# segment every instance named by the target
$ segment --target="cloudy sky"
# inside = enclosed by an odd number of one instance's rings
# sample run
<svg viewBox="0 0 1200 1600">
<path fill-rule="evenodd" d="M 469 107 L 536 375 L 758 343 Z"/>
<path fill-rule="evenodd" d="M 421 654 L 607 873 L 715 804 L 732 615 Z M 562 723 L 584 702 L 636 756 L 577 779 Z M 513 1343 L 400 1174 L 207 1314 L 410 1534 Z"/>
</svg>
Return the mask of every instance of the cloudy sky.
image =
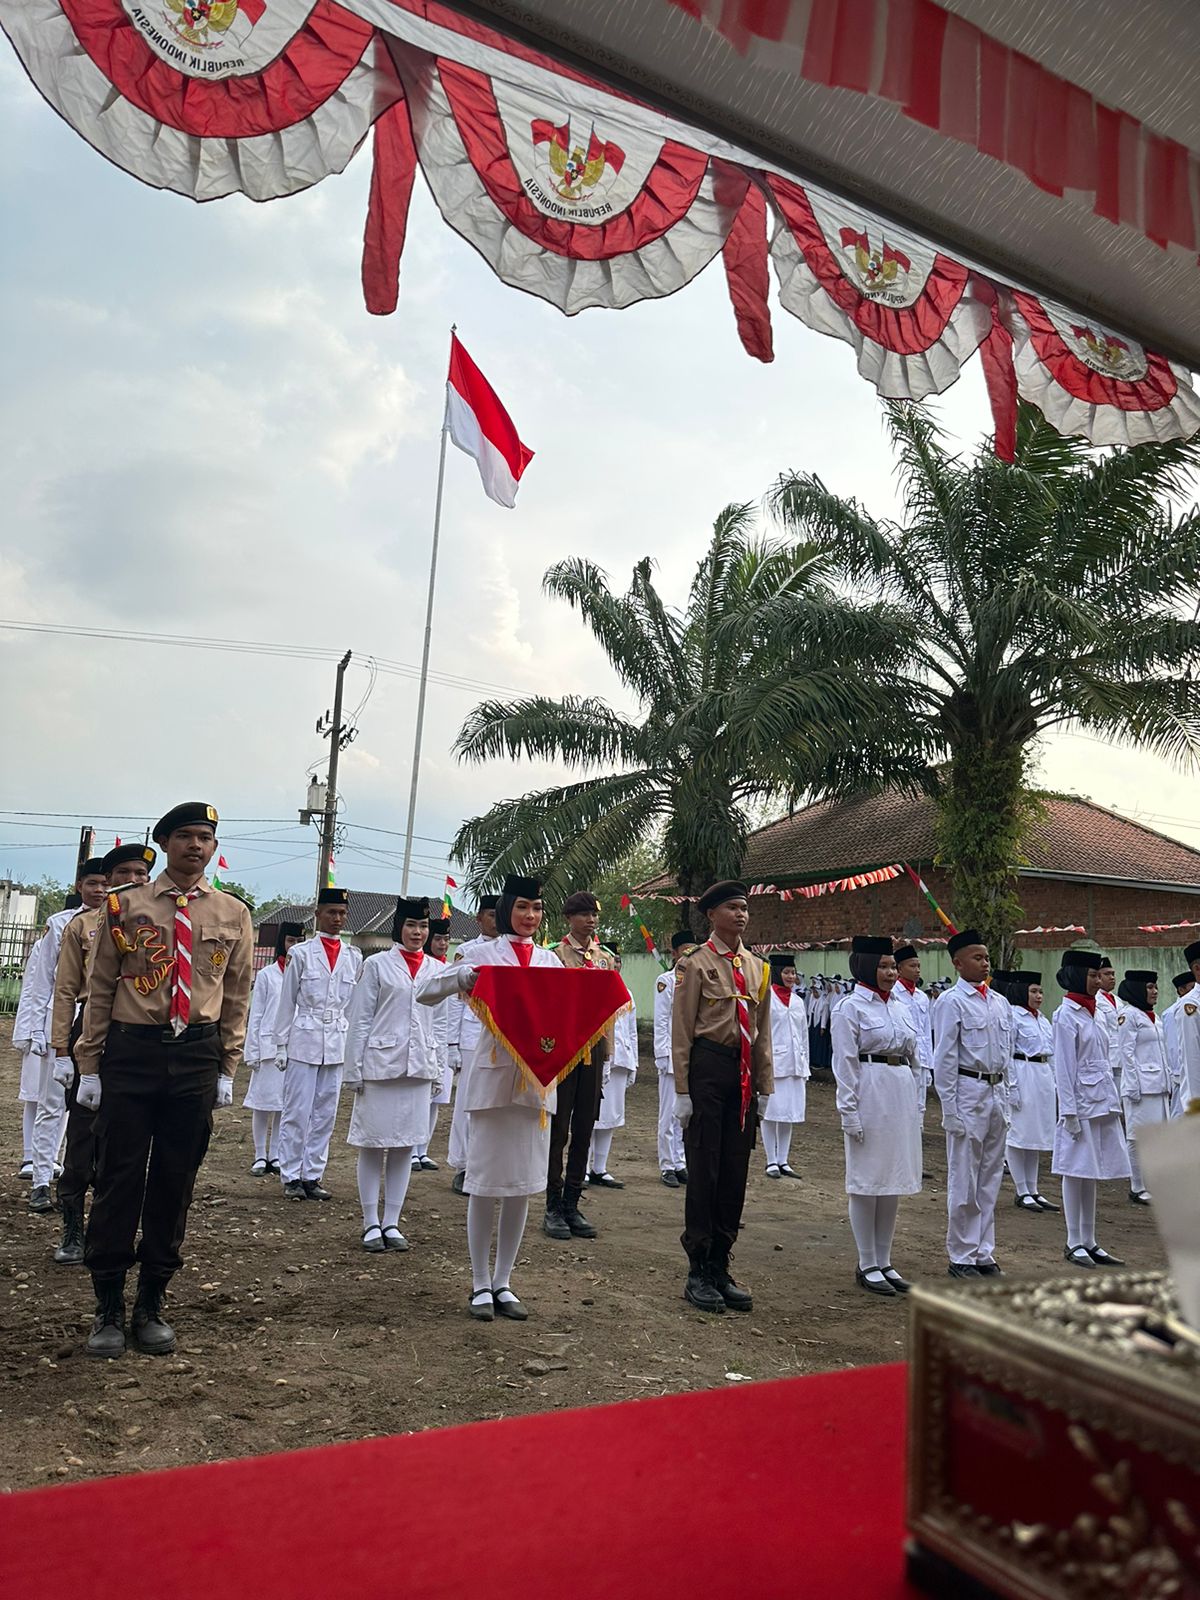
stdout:
<svg viewBox="0 0 1200 1600">
<path fill-rule="evenodd" d="M 95 155 L 38 97 L 0 40 L 0 340 L 4 375 L 0 398 L 0 619 L 354 651 L 346 692 L 352 710 L 369 688 L 368 656 L 393 664 L 378 676 L 341 769 L 346 835 L 337 877 L 352 887 L 398 890 L 420 654 L 448 330 L 453 321 L 537 453 L 513 512 L 484 500 L 473 464 L 453 451 L 448 465 L 433 668 L 468 683 L 431 686 L 419 809 L 416 888 L 440 891 L 450 836 L 462 818 L 549 775 L 533 766 L 461 768 L 449 752 L 457 728 L 482 691 L 619 692 L 591 638 L 565 607 L 541 597 L 540 575 L 554 558 L 589 555 L 623 583 L 636 559 L 653 556 L 665 594 L 679 602 L 715 515 L 730 500 L 756 500 L 783 468 L 817 468 L 833 487 L 887 513 L 895 503 L 876 399 L 855 373 L 851 351 L 776 311 L 776 363 L 764 368 L 743 355 L 718 264 L 673 300 L 572 319 L 502 286 L 440 219 L 417 181 L 397 315 L 375 320 L 363 311 L 357 273 L 370 160 L 298 197 L 260 207 L 236 198 L 202 206 L 145 188 Z M 229 874 L 263 893 L 312 891 L 316 837 L 295 823 L 310 765 L 323 756 L 313 722 L 332 703 L 333 663 L 0 629 L 0 672 L 9 732 L 0 769 L 0 877 L 68 876 L 80 820 L 95 820 L 100 843 L 131 835 L 181 797 L 205 798 L 219 807 Z M 1199 844 L 1194 781 L 1156 761 L 1072 736 L 1046 745 L 1040 776 Z M 947 425 L 969 445 L 988 425 L 978 364 L 940 406 Z"/>
</svg>

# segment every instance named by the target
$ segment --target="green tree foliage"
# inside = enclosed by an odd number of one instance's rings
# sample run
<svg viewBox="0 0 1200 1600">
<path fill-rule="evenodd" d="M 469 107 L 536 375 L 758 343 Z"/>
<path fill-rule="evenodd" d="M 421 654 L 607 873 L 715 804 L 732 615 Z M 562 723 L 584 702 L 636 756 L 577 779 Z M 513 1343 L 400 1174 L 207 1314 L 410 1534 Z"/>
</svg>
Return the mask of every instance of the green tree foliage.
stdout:
<svg viewBox="0 0 1200 1600">
<path fill-rule="evenodd" d="M 1195 674 L 1200 652 L 1200 515 L 1176 510 L 1200 453 L 1193 442 L 1102 453 L 1055 433 L 1032 408 L 1021 407 L 1015 464 L 999 463 L 986 442 L 969 459 L 953 453 L 927 411 L 895 403 L 886 411 L 905 508 L 900 522 L 875 518 L 856 500 L 837 496 L 813 473 L 784 474 L 769 496 L 770 507 L 806 551 L 819 550 L 834 562 L 842 579 L 894 618 L 895 716 L 919 745 L 940 807 L 940 854 L 953 873 L 956 923 L 978 926 L 1006 966 L 1014 959 L 1012 936 L 1021 915 L 1014 877 L 1039 811 L 1026 786 L 1027 766 L 1036 736 L 1055 727 L 1086 730 L 1190 764 L 1200 751 L 1200 705 Z M 782 617 L 780 638 L 804 634 L 805 620 Z"/>
</svg>

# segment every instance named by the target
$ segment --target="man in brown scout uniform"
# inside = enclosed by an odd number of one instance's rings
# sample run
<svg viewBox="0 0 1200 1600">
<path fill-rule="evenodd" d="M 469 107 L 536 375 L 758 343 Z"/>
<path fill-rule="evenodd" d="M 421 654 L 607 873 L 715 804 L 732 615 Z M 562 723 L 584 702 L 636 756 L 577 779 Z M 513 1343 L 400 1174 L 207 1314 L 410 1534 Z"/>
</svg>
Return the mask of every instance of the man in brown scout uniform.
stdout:
<svg viewBox="0 0 1200 1600">
<path fill-rule="evenodd" d="M 678 961 L 672 1016 L 672 1055 L 676 1091 L 675 1114 L 684 1130 L 688 1177 L 682 1243 L 690 1263 L 684 1297 L 700 1309 L 712 1312 L 752 1309 L 752 1295 L 733 1281 L 728 1268 L 740 1223 L 757 1120 L 774 1088 L 771 1038 L 769 967 L 746 949 L 741 940 L 748 922 L 748 890 L 739 882 L 721 882 L 708 889 L 697 904 L 710 920 L 711 938 Z"/>
<path fill-rule="evenodd" d="M 246 905 L 209 885 L 203 874 L 217 847 L 215 808 L 194 801 L 174 807 L 156 825 L 152 838 L 166 852 L 166 868 L 153 882 L 110 895 L 92 963 L 81 1038 L 75 1049 L 80 1075 L 77 1104 L 98 1111 L 96 1188 L 85 1242 L 85 1261 L 96 1289 L 97 1311 L 86 1352 L 96 1356 L 120 1356 L 125 1350 L 124 1276 L 135 1260 L 134 1241 L 141 1219 L 140 1279 L 132 1317 L 133 1343 L 146 1354 L 172 1352 L 176 1336 L 161 1316 L 166 1285 L 182 1264 L 180 1251 L 197 1171 L 208 1148 L 214 1107 L 231 1105 L 233 1072 L 243 1044 L 248 1011 L 254 935 Z"/>
<path fill-rule="evenodd" d="M 72 1054 L 82 1029 L 82 1007 L 97 937 L 106 925 L 104 907 L 94 911 L 82 910 L 65 928 L 55 973 L 50 1047 L 56 1052 L 54 1076 L 65 1087 L 68 1112 L 65 1153 L 57 1193 L 63 1217 L 63 1238 L 53 1257 L 57 1264 L 82 1265 L 84 1253 L 84 1201 L 95 1174 L 95 1113 L 77 1105 L 78 1075 Z M 103 858 L 102 865 L 109 891 L 147 882 L 158 854 L 153 848 L 140 844 L 118 845 Z"/>
<path fill-rule="evenodd" d="M 557 1088 L 557 1109 L 552 1115 L 548 1168 L 546 1208 L 543 1230 L 551 1238 L 566 1240 L 574 1237 L 595 1238 L 598 1230 L 579 1212 L 579 1202 L 586 1179 L 592 1132 L 599 1111 L 603 1065 L 609 1053 L 608 1037 L 599 1041 Z M 596 937 L 600 908 L 599 901 L 588 891 L 576 891 L 562 905 L 569 931 L 555 951 L 564 966 L 589 970 L 612 970 L 615 962 Z"/>
</svg>

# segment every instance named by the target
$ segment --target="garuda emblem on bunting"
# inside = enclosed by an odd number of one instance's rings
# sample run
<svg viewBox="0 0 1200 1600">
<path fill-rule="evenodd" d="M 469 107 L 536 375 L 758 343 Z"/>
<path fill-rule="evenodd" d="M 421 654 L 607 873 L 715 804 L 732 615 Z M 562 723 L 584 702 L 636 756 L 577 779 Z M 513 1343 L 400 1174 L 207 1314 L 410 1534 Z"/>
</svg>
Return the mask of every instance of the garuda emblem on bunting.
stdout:
<svg viewBox="0 0 1200 1600">
<path fill-rule="evenodd" d="M 568 1075 L 607 1031 L 614 1018 L 629 1007 L 630 995 L 616 971 L 538 967 L 489 966 L 480 967 L 468 1002 L 494 1040 L 514 1059 L 527 1083 L 543 1097 Z"/>
</svg>

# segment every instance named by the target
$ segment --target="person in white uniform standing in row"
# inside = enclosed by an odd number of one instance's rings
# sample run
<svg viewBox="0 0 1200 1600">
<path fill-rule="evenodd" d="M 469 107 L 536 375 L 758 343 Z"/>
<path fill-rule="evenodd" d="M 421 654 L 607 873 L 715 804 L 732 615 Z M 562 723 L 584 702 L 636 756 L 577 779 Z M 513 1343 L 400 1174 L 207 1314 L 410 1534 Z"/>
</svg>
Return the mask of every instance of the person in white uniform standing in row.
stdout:
<svg viewBox="0 0 1200 1600">
<path fill-rule="evenodd" d="M 927 1101 L 928 1089 L 932 1082 L 932 1036 L 930 1022 L 930 1000 L 920 984 L 921 966 L 919 953 L 911 943 L 899 947 L 895 952 L 898 980 L 892 992 L 892 1002 L 901 1005 L 909 1012 L 917 1043 L 917 1065 L 918 1097 L 923 1122 Z"/>
<path fill-rule="evenodd" d="M 453 1075 L 449 1062 L 449 1032 L 451 1021 L 451 1008 L 459 1008 L 460 1002 L 451 995 L 432 1009 L 432 1019 L 440 1076 L 433 1086 L 427 1134 L 414 1150 L 412 1158 L 413 1170 L 436 1171 L 439 1166 L 429 1153 L 441 1108 L 451 1102 Z M 445 965 L 450 942 L 450 917 L 429 919 L 429 932 L 423 952 L 428 960 Z"/>
<path fill-rule="evenodd" d="M 315 937 L 293 947 L 287 964 L 276 1019 L 277 1064 L 282 1061 L 286 1073 L 277 1149 L 284 1195 L 291 1200 L 327 1200 L 332 1197 L 322 1184 L 337 1111 L 347 1031 L 347 1008 L 363 962 L 361 952 L 340 937 L 348 914 L 348 891 L 330 885 L 318 893 Z"/>
<path fill-rule="evenodd" d="M 1163 1025 L 1155 1012 L 1158 996 L 1157 973 L 1149 970 L 1126 970 L 1118 991 L 1118 1050 L 1121 1070 L 1120 1086 L 1131 1175 L 1129 1198 L 1133 1204 L 1151 1205 L 1151 1197 L 1144 1184 L 1137 1152 L 1137 1135 L 1143 1127 L 1170 1120 L 1173 1082 Z"/>
<path fill-rule="evenodd" d="M 243 1056 L 249 1070 L 249 1082 L 243 1106 L 252 1111 L 252 1131 L 255 1156 L 249 1172 L 258 1177 L 280 1174 L 280 1166 L 271 1153 L 283 1107 L 284 1072 L 279 1069 L 275 1025 L 288 953 L 303 937 L 303 925 L 293 922 L 281 922 L 277 931 L 274 960 L 258 972 L 253 985 Z"/>
<path fill-rule="evenodd" d="M 598 1117 L 593 1130 L 589 1162 L 588 1185 L 612 1189 L 623 1189 L 625 1185 L 608 1171 L 608 1162 L 615 1132 L 625 1124 L 627 1090 L 636 1082 L 638 1055 L 637 1020 L 636 1009 L 631 997 L 629 1006 L 615 1018 L 612 1053 L 606 1066 L 607 1070 Z M 611 944 L 608 949 L 613 959 L 614 971 L 621 972 L 622 964 L 620 951 Z"/>
<path fill-rule="evenodd" d="M 891 938 L 853 937 L 849 961 L 856 987 L 834 1005 L 831 1018 L 832 1068 L 837 1085 L 836 1103 L 844 1136 L 846 1177 L 850 1223 L 858 1252 L 857 1283 L 868 1292 L 885 1298 L 907 1293 L 911 1287 L 891 1261 L 900 1198 L 921 1190 L 920 1110 L 916 1075 L 917 1043 L 909 1010 L 891 1000 L 897 978 Z"/>
<path fill-rule="evenodd" d="M 510 1283 L 527 1220 L 530 1199 L 546 1189 L 550 1135 L 549 1117 L 557 1103 L 554 1089 L 544 1096 L 528 1084 L 515 1059 L 481 1026 L 469 1062 L 464 1061 L 465 1108 L 470 1117 L 466 1187 L 468 1198 L 467 1228 L 472 1277 L 469 1311 L 475 1320 L 492 1321 L 496 1315 L 524 1321 L 528 1314 Z M 553 951 L 533 943 L 544 917 L 540 881 L 514 874 L 507 877 L 495 912 L 500 938 L 478 944 L 468 960 L 429 972 L 417 996 L 426 1005 L 434 1005 L 450 993 L 470 994 L 479 966 L 496 964 L 522 968 L 562 965 Z"/>
<path fill-rule="evenodd" d="M 653 1017 L 653 1044 L 659 1096 L 657 1150 L 661 1183 L 670 1188 L 683 1187 L 687 1181 L 686 1159 L 682 1129 L 675 1114 L 675 1087 L 672 1052 L 672 1017 L 676 981 L 675 966 L 685 952 L 695 946 L 695 938 L 689 929 L 675 931 L 671 940 L 671 968 L 657 979 Z"/>
<path fill-rule="evenodd" d="M 1172 982 L 1176 998 L 1160 1014 L 1172 1077 L 1171 1116 L 1178 1116 L 1182 1114 L 1187 1097 L 1185 1091 L 1185 1075 L 1180 1027 L 1184 1004 L 1196 989 L 1196 981 L 1190 970 L 1176 975 Z"/>
<path fill-rule="evenodd" d="M 1197 985 L 1197 989 L 1184 995 L 1176 1017 L 1182 1070 L 1180 1090 L 1181 1109 L 1186 1109 L 1190 1101 L 1200 1098 L 1200 941 L 1195 941 L 1184 950 L 1184 958 Z"/>
<path fill-rule="evenodd" d="M 1059 1108 L 1052 1170 L 1062 1178 L 1063 1204 L 1067 1228 L 1066 1260 L 1082 1268 L 1125 1264 L 1098 1245 L 1096 1234 L 1097 1182 L 1130 1176 L 1127 1148 L 1120 1120 L 1118 1094 L 1109 1056 L 1106 1028 L 1100 1020 L 1100 955 L 1089 951 L 1067 950 L 1056 978 L 1066 995 L 1053 1017 L 1054 1059 Z"/>
<path fill-rule="evenodd" d="M 1015 1206 L 1031 1212 L 1057 1212 L 1060 1208 L 1039 1193 L 1040 1154 L 1054 1150 L 1057 1104 L 1053 1062 L 1053 1030 L 1049 1019 L 1042 1015 L 1044 996 L 1041 972 L 1019 971 L 1009 974 L 1000 988 L 1012 1006 L 1012 1050 L 1014 1094 L 1010 1089 L 1010 1121 L 1006 1149 L 1008 1167 L 1016 1189 Z"/>
<path fill-rule="evenodd" d="M 1118 1002 L 1114 992 L 1117 985 L 1116 974 L 1110 958 L 1102 954 L 1099 972 L 1099 988 L 1096 995 L 1096 1020 L 1104 1035 L 1110 1067 L 1115 1077 L 1118 1096 L 1120 1095 L 1120 1062 L 1117 1037 L 1117 1024 Z"/>
<path fill-rule="evenodd" d="M 429 903 L 426 898 L 397 900 L 391 932 L 393 946 L 366 959 L 349 1005 L 344 1082 L 354 1096 L 347 1142 L 357 1149 L 357 1180 L 363 1219 L 362 1246 L 369 1254 L 410 1248 L 399 1224 L 411 1176 L 413 1150 L 428 1134 L 431 1096 L 434 1084 L 440 1082 L 434 1011 L 419 1002 L 420 989 L 427 972 L 445 967 L 423 952 L 429 933 Z M 380 1217 L 380 1187 L 384 1193 Z"/>
<path fill-rule="evenodd" d="M 995 1211 L 1002 1177 L 1009 1116 L 1008 1084 L 1011 1076 L 1011 1009 L 1007 1001 L 988 986 L 990 963 L 988 950 L 977 930 L 969 929 L 953 934 L 946 945 L 958 975 L 956 983 L 938 999 L 934 1034 L 934 1081 L 942 1108 L 947 1150 L 948 1274 L 955 1278 L 999 1275 L 1000 1269 L 995 1258 Z"/>
<path fill-rule="evenodd" d="M 469 1118 L 465 1105 L 469 1067 L 481 1027 L 480 1022 L 460 994 L 450 998 L 447 1028 L 447 1061 L 456 1079 L 449 1136 L 448 1161 L 455 1174 L 452 1184 L 455 1193 L 464 1194 L 469 1142 Z M 479 948 L 495 942 L 499 936 L 496 924 L 497 895 L 488 895 L 479 897 L 476 914 L 479 934 L 460 946 L 454 957 L 455 964 L 471 964 Z"/>
<path fill-rule="evenodd" d="M 769 956 L 771 980 L 770 1012 L 774 1069 L 774 1089 L 766 1105 L 761 1126 L 767 1177 L 774 1180 L 800 1178 L 788 1163 L 794 1128 L 805 1121 L 807 1083 L 810 1076 L 807 1015 L 802 996 L 796 990 L 795 954 L 777 951 Z"/>
</svg>

